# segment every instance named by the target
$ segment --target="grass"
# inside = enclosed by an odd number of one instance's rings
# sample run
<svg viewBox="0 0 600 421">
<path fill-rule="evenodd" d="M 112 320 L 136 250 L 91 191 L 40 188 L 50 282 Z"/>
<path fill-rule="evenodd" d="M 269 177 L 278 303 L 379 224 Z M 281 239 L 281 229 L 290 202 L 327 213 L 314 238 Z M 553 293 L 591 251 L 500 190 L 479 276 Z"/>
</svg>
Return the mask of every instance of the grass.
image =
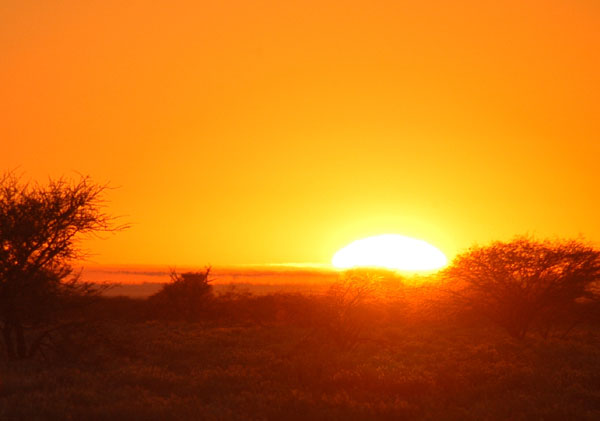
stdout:
<svg viewBox="0 0 600 421">
<path fill-rule="evenodd" d="M 322 335 L 312 335 L 312 327 L 275 323 L 259 325 L 234 323 L 138 322 L 113 321 L 105 323 L 104 330 L 112 342 L 73 361 L 66 360 L 52 364 L 42 361 L 28 361 L 1 365 L 0 420 L 162 420 L 171 419 L 224 420 L 392 420 L 413 419 L 436 420 L 465 420 L 600 419 L 600 330 L 590 329 L 580 331 L 568 339 L 541 340 L 531 337 L 516 343 L 500 331 L 490 328 L 436 322 L 410 323 L 389 323 L 373 326 L 368 336 L 351 348 L 342 348 Z"/>
</svg>

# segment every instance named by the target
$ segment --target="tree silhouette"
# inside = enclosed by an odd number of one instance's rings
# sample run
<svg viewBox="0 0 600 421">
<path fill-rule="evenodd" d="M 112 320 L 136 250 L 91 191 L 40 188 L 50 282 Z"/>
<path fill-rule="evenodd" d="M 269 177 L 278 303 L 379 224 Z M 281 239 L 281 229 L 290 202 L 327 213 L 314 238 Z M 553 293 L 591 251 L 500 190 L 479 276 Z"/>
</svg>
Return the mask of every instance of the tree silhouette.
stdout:
<svg viewBox="0 0 600 421">
<path fill-rule="evenodd" d="M 0 177 L 0 319 L 3 339 L 8 357 L 21 359 L 34 356 L 64 324 L 64 316 L 70 310 L 98 292 L 93 285 L 80 281 L 79 276 L 73 272 L 72 262 L 85 256 L 78 243 L 83 234 L 112 231 L 124 228 L 114 225 L 114 220 L 103 212 L 105 186 L 95 184 L 85 176 L 75 183 L 64 179 L 50 180 L 47 185 L 23 183 L 12 171 Z"/>
<path fill-rule="evenodd" d="M 538 326 L 545 335 L 556 324 L 567 324 L 570 329 L 581 318 L 588 307 L 585 303 L 597 303 L 600 296 L 597 286 L 600 279 L 600 251 L 582 242 L 573 240 L 536 241 L 526 237 L 517 237 L 509 242 L 495 242 L 485 247 L 474 247 L 457 257 L 442 275 L 445 280 L 445 286 L 460 307 L 486 317 L 500 325 L 512 336 L 521 340 L 532 326 Z"/>
</svg>

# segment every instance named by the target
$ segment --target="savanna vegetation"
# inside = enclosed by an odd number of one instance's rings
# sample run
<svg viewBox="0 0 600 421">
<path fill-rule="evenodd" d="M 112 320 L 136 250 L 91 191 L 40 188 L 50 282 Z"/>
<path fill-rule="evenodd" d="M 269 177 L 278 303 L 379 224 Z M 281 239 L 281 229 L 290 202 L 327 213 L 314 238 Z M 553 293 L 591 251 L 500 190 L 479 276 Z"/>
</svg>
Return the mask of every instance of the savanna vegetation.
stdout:
<svg viewBox="0 0 600 421">
<path fill-rule="evenodd" d="M 600 252 L 583 241 L 561 240 L 543 241 L 525 237 L 466 250 L 444 271 L 419 282 L 384 271 L 347 271 L 324 294 L 282 293 L 255 295 L 233 289 L 216 294 L 211 284 L 211 270 L 172 274 L 170 283 L 148 298 L 108 297 L 73 274 L 70 263 L 81 254 L 77 241 L 81 234 L 119 229 L 101 210 L 103 189 L 84 179 L 78 183 L 56 182 L 46 186 L 24 186 L 13 175 L 3 178 L 0 200 L 0 321 L 4 339 L 0 372 L 0 420 L 126 419 L 260 420 L 485 419 L 600 419 L 600 323 L 598 288 L 600 273 Z"/>
</svg>

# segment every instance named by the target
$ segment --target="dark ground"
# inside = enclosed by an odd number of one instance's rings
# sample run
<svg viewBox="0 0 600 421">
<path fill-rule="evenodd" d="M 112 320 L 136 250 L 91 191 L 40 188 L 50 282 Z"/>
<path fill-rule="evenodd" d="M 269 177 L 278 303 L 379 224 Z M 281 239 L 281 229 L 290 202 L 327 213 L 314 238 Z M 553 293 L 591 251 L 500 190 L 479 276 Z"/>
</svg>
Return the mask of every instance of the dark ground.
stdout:
<svg viewBox="0 0 600 421">
<path fill-rule="evenodd" d="M 399 420 L 406 419 L 451 420 L 533 420 L 600 419 L 600 330 L 582 329 L 567 339 L 542 340 L 532 336 L 521 342 L 512 340 L 499 330 L 477 326 L 449 326 L 443 323 L 390 324 L 373 327 L 361 338 L 346 344 L 337 342 L 315 327 L 275 323 L 197 323 L 154 321 L 138 322 L 115 321 L 102 323 L 99 331 L 104 340 L 50 362 L 42 360 L 1 363 L 0 420 L 186 420 Z"/>
</svg>

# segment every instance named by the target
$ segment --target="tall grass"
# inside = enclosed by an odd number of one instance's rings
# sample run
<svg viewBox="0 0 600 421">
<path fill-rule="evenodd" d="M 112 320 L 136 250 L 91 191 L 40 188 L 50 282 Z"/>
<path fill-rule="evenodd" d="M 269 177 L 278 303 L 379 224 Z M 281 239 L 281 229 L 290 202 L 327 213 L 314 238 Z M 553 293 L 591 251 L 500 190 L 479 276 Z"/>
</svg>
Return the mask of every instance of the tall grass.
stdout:
<svg viewBox="0 0 600 421">
<path fill-rule="evenodd" d="M 590 323 L 565 338 L 530 336 L 518 342 L 495 327 L 476 319 L 446 311 L 432 285 L 409 285 L 379 278 L 365 284 L 349 277 L 325 294 L 275 294 L 259 296 L 234 291 L 214 296 L 209 307 L 203 307 L 204 320 L 196 321 L 159 317 L 151 301 L 122 298 L 108 298 L 95 304 L 86 317 L 94 322 L 95 342 L 76 340 L 70 345 L 83 351 L 44 359 L 0 365 L 0 420 L 120 419 L 145 420 L 374 420 L 424 419 L 433 420 L 461 420 L 600 419 L 600 328 Z"/>
</svg>

